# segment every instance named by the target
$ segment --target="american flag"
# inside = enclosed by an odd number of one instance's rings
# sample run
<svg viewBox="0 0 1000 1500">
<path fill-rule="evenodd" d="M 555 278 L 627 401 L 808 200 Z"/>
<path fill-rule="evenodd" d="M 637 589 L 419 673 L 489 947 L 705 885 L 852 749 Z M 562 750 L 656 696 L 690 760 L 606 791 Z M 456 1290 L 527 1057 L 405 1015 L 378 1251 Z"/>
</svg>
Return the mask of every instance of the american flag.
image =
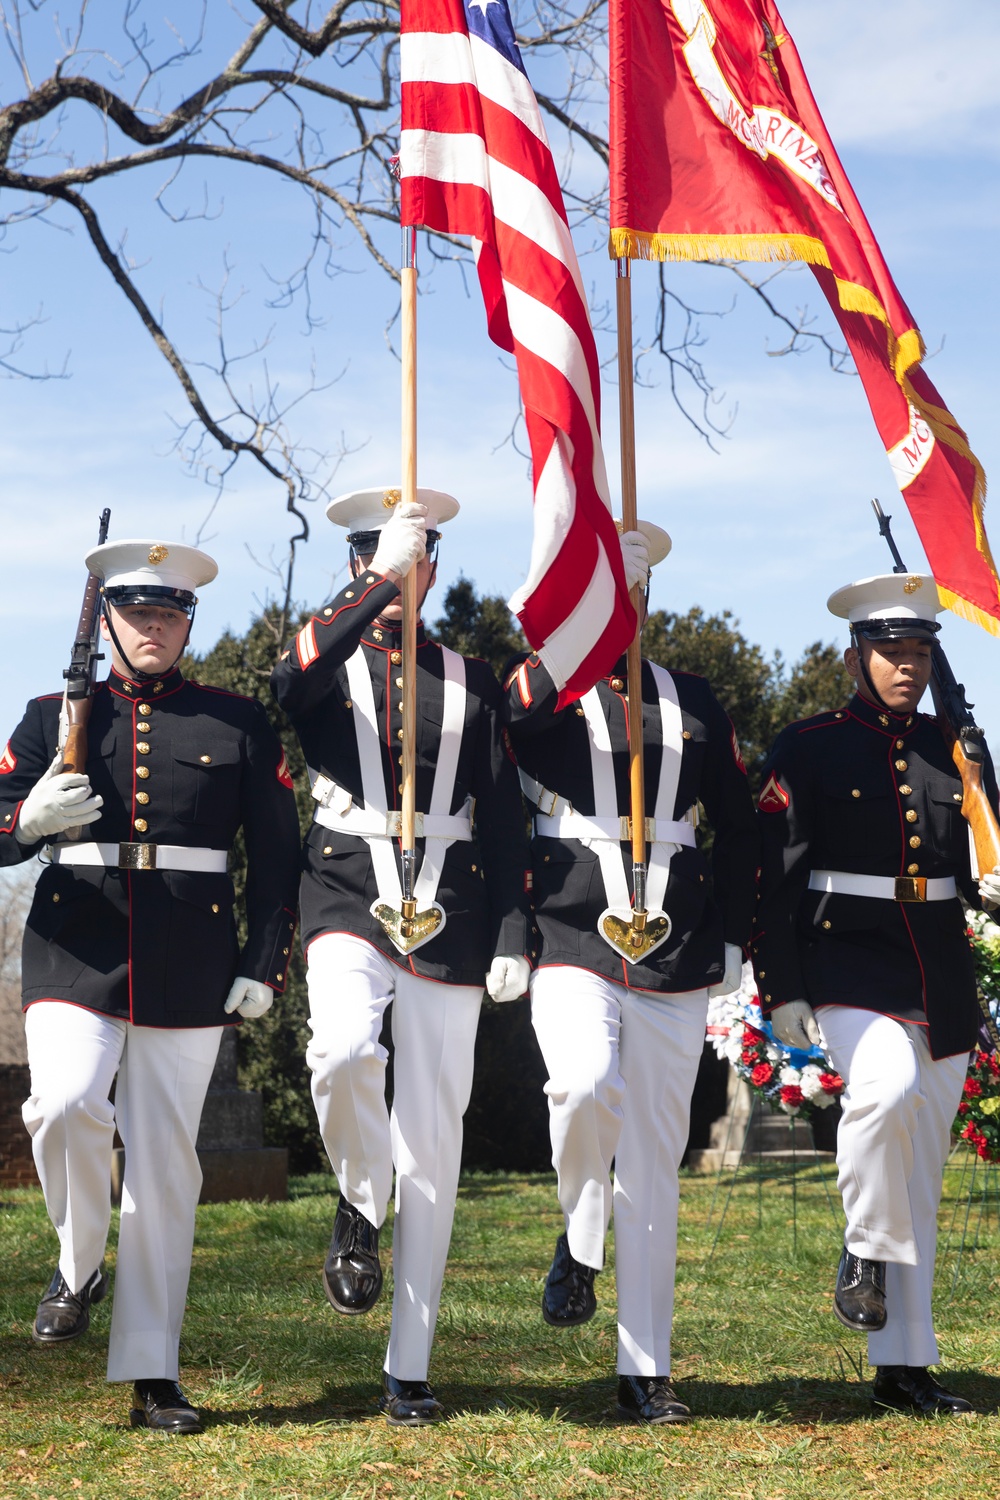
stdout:
<svg viewBox="0 0 1000 1500">
<path fill-rule="evenodd" d="M 403 224 L 471 236 L 492 340 L 515 357 L 532 459 L 535 525 L 528 579 L 509 602 L 567 704 L 614 666 L 635 631 L 635 616 L 626 588 L 600 437 L 599 363 L 582 281 L 555 168 L 535 96 L 524 69 L 505 0 L 401 0 L 401 126 L 400 169 Z"/>
</svg>

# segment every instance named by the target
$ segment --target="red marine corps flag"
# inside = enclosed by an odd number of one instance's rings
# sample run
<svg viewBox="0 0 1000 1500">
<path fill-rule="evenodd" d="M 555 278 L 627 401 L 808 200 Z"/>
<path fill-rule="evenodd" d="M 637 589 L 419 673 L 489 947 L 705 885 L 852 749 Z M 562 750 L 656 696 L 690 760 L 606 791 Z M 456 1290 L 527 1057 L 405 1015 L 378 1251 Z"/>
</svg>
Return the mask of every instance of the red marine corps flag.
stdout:
<svg viewBox="0 0 1000 1500">
<path fill-rule="evenodd" d="M 572 701 L 612 668 L 635 631 L 635 616 L 626 587 L 600 440 L 599 365 L 586 300 L 557 177 L 535 96 L 525 73 L 505 0 L 403 0 L 401 11 L 401 214 L 403 224 L 471 236 L 492 340 L 515 356 L 532 459 L 534 491 L 534 538 L 528 579 L 510 604 L 560 690 L 560 703 Z"/>
<path fill-rule="evenodd" d="M 984 474 L 964 434 L 921 367 L 924 345 L 913 319 L 900 297 L 823 124 L 796 51 L 772 0 L 611 0 L 611 254 L 617 257 L 690 260 L 801 260 L 809 263 L 833 309 L 858 370 L 892 469 L 918 531 L 944 603 L 956 612 L 1000 634 L 1000 588 L 983 524 Z"/>
</svg>

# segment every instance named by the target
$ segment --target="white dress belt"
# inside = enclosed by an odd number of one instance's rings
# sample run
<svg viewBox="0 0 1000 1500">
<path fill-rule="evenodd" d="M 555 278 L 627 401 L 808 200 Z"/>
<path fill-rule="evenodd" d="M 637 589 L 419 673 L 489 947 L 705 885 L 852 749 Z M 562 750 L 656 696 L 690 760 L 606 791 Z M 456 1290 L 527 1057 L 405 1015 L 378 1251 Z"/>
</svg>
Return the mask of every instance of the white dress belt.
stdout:
<svg viewBox="0 0 1000 1500">
<path fill-rule="evenodd" d="M 809 879 L 809 889 L 822 892 L 900 901 L 937 901 L 954 899 L 958 893 L 954 876 L 933 878 L 906 876 L 894 877 L 825 870 L 812 870 Z"/>
<path fill-rule="evenodd" d="M 221 850 L 150 843 L 123 843 L 83 842 L 76 844 L 60 844 L 51 846 L 51 862 L 57 864 L 139 870 L 165 870 L 225 874 L 227 870 L 227 850 Z"/>
<path fill-rule="evenodd" d="M 400 838 L 402 834 L 401 811 L 396 810 L 380 813 L 363 807 L 351 806 L 342 813 L 335 812 L 334 808 L 320 805 L 315 809 L 314 822 L 334 831 L 363 838 Z M 469 842 L 473 838 L 470 812 L 465 810 L 457 814 L 446 815 L 417 812 L 415 816 L 415 838 L 436 838 Z"/>
<path fill-rule="evenodd" d="M 587 816 L 568 810 L 551 816 L 538 813 L 534 819 L 535 834 L 545 837 L 580 839 L 597 839 L 615 842 L 630 842 L 629 818 L 625 816 L 612 819 Z M 653 818 L 646 818 L 646 838 L 649 843 L 671 843 L 692 847 L 696 844 L 695 830 L 691 821 L 676 821 Z"/>
</svg>

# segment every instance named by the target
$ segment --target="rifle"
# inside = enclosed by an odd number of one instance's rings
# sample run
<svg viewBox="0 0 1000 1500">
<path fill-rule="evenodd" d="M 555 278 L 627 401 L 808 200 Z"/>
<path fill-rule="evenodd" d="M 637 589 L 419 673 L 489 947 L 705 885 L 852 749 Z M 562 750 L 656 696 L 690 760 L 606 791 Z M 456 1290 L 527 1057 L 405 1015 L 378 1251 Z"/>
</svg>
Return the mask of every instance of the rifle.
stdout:
<svg viewBox="0 0 1000 1500">
<path fill-rule="evenodd" d="M 87 729 L 96 682 L 97 664 L 102 658 L 99 631 L 101 579 L 89 572 L 86 585 L 69 667 L 62 673 L 67 682 L 63 705 L 65 732 L 61 745 L 63 756 L 62 771 L 85 773 L 88 752 Z M 100 517 L 98 544 L 103 545 L 107 539 L 111 509 L 105 508 Z"/>
</svg>

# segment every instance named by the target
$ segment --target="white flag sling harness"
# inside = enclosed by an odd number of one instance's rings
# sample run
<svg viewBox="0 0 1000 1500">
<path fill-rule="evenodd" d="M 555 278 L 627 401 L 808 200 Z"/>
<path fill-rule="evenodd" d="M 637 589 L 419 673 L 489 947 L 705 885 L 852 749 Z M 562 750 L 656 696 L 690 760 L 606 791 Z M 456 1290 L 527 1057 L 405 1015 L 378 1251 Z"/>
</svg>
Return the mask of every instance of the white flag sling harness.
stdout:
<svg viewBox="0 0 1000 1500">
<path fill-rule="evenodd" d="M 682 722 L 675 684 L 668 671 L 650 662 L 658 693 L 662 751 L 654 817 L 646 820 L 645 835 L 650 845 L 646 889 L 646 920 L 641 948 L 628 941 L 634 914 L 620 845 L 629 838 L 628 818 L 607 815 L 608 810 L 617 810 L 618 800 L 609 727 L 596 687 L 580 699 L 587 727 L 596 813 L 593 817 L 577 813 L 522 772 L 522 786 L 530 801 L 541 807 L 550 806 L 551 813 L 537 812 L 534 827 L 537 836 L 577 839 L 598 856 L 608 905 L 598 921 L 598 933 L 629 963 L 641 961 L 669 938 L 672 923 L 663 907 L 672 857 L 681 846 L 695 846 L 695 808 L 691 809 L 683 820 L 674 820 L 682 757 Z"/>
</svg>

